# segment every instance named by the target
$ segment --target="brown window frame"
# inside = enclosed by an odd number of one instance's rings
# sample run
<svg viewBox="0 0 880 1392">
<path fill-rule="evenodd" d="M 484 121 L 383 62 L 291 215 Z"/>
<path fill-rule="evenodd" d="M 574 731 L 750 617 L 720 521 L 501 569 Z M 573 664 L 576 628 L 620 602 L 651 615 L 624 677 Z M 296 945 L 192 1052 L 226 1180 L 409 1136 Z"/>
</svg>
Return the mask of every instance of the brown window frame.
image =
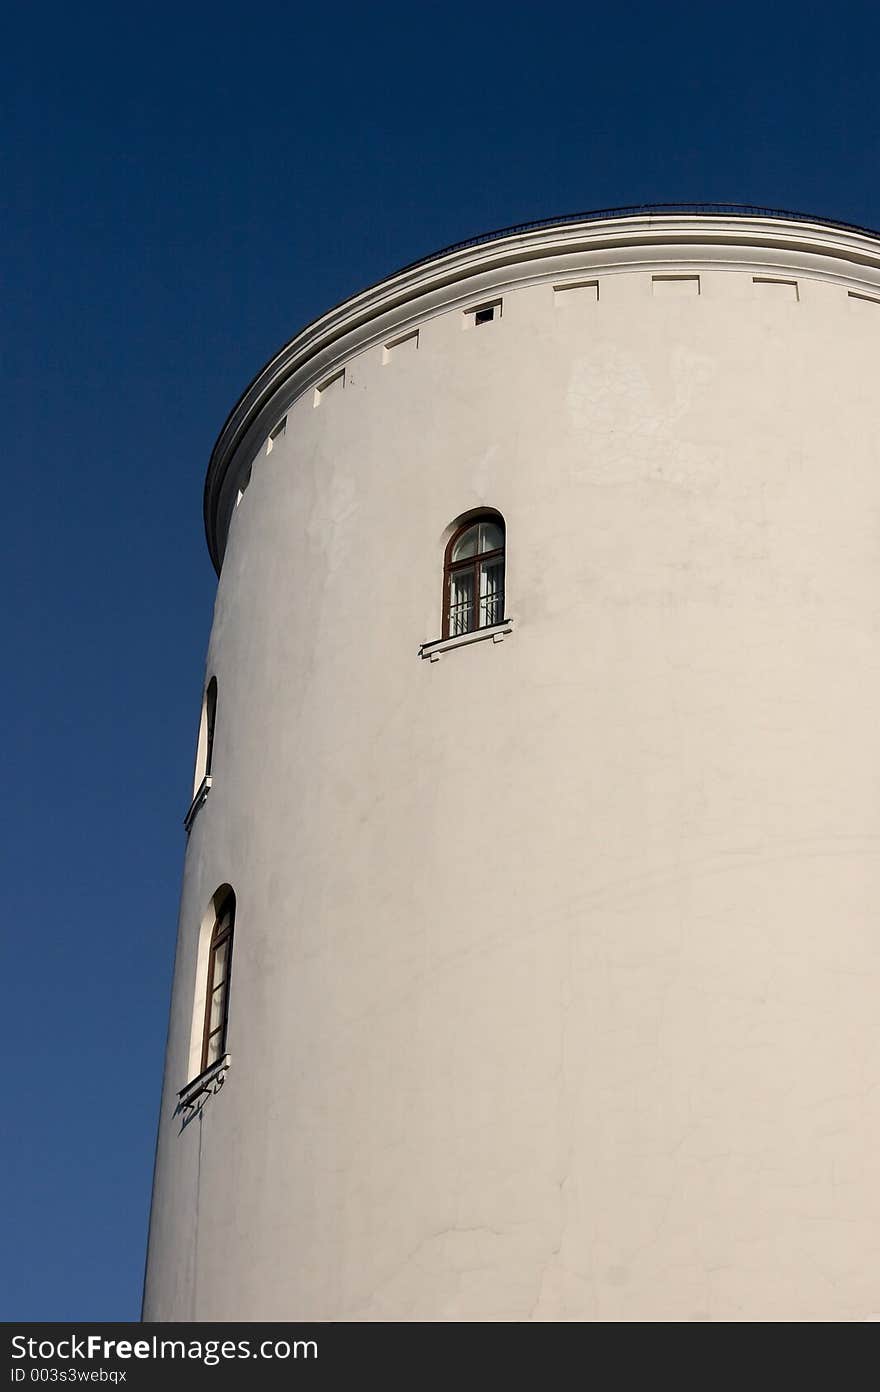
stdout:
<svg viewBox="0 0 880 1392">
<path fill-rule="evenodd" d="M 475 623 L 466 633 L 476 632 L 503 621 L 506 604 L 506 525 L 502 516 L 495 511 L 478 512 L 466 519 L 454 532 L 448 541 L 444 556 L 442 615 L 442 636 L 444 640 L 456 635 L 450 634 L 450 590 L 452 577 L 469 571 L 473 572 L 473 618 L 478 621 L 480 612 L 480 569 L 488 562 L 502 560 L 501 606 L 502 612 L 501 619 L 496 619 L 490 624 Z M 464 533 L 482 523 L 490 523 L 501 528 L 505 538 L 502 546 L 456 562 L 451 561 L 454 548 Z"/>
<path fill-rule="evenodd" d="M 226 1050 L 231 973 L 236 906 L 235 893 L 230 889 L 218 906 L 209 948 L 207 968 L 207 985 L 201 1056 L 201 1072 L 209 1067 L 208 1057 L 211 1041 L 220 1034 L 219 1047 L 215 1062 L 222 1058 Z M 214 979 L 218 948 L 229 942 L 226 958 L 226 977 L 221 984 L 224 988 L 222 1021 L 213 1031 L 210 1027 L 212 998 L 214 991 Z"/>
</svg>

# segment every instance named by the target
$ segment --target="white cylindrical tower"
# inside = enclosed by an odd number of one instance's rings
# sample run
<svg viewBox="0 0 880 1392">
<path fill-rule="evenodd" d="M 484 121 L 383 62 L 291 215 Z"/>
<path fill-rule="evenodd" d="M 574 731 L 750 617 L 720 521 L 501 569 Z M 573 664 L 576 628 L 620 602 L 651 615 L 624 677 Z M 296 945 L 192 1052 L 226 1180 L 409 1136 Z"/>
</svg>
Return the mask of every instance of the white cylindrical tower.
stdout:
<svg viewBox="0 0 880 1392">
<path fill-rule="evenodd" d="M 880 412 L 880 238 L 860 229 L 760 209 L 674 208 L 582 216 L 507 231 L 434 255 L 352 298 L 303 329 L 258 375 L 227 419 L 210 461 L 204 501 L 208 543 L 220 574 L 188 835 L 146 1278 L 146 1319 L 514 1320 L 871 1319 L 880 1314 L 880 1199 L 873 1160 L 880 1146 Z"/>
</svg>

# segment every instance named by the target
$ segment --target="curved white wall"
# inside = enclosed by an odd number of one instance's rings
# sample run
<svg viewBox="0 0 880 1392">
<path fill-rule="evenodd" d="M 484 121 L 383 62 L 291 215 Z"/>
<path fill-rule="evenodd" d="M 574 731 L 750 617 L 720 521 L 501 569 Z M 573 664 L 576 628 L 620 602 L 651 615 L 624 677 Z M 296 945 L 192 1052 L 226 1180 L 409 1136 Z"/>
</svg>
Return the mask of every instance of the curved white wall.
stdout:
<svg viewBox="0 0 880 1392">
<path fill-rule="evenodd" d="M 404 295 L 392 280 L 334 312 L 334 343 L 313 336 L 242 409 L 215 490 L 216 553 L 223 553 L 224 518 L 251 463 L 250 485 L 231 516 L 207 667 L 220 683 L 211 790 L 192 827 L 186 859 L 147 1276 L 146 1319 L 866 1319 L 880 1314 L 880 1199 L 873 1162 L 880 1145 L 880 419 L 876 390 L 880 321 L 880 296 L 880 243 L 811 225 L 669 218 L 538 233 L 458 254 L 420 269 Z M 445 530 L 459 514 L 487 505 L 507 520 L 509 635 L 422 660 L 419 645 L 440 636 L 440 583 Z M 190 1072 L 200 933 L 213 893 L 228 881 L 238 897 L 226 1083 L 186 1128 L 173 1109 Z M 504 313 L 490 325 L 465 329 L 465 307 L 500 297 Z M 345 366 L 345 381 L 316 398 L 315 385 Z M 287 427 L 268 453 L 263 442 L 286 410 Z M 581 279 L 599 286 L 559 295 L 553 286 Z M 418 326 L 418 347 L 384 344 Z M 337 329 L 354 304 L 359 323 Z"/>
</svg>

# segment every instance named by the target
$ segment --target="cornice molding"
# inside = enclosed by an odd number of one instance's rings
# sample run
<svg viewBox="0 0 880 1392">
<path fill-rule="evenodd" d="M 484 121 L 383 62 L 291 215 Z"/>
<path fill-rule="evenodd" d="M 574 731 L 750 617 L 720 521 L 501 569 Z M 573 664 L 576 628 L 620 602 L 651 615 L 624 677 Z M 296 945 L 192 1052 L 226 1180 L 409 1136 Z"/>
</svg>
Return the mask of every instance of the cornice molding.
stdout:
<svg viewBox="0 0 880 1392">
<path fill-rule="evenodd" d="M 773 270 L 785 268 L 880 293 L 880 234 L 792 214 L 710 212 L 638 211 L 531 225 L 454 247 L 402 269 L 331 309 L 306 326 L 271 358 L 246 389 L 224 424 L 211 455 L 205 484 L 204 513 L 209 552 L 219 574 L 239 468 L 252 459 L 277 418 L 296 400 L 355 355 L 444 311 L 466 304 L 490 291 L 508 290 L 584 271 L 606 274 L 650 268 L 660 263 L 697 269 L 737 269 L 746 265 Z"/>
</svg>

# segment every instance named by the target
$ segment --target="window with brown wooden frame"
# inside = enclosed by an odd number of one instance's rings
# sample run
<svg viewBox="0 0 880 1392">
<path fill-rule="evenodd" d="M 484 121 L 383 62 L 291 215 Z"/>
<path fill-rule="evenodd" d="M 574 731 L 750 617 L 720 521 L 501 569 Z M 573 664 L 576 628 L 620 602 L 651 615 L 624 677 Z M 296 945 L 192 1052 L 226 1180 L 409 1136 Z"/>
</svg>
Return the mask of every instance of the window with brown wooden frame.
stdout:
<svg viewBox="0 0 880 1392">
<path fill-rule="evenodd" d="M 210 941 L 207 969 L 207 984 L 201 1065 L 202 1072 L 219 1060 L 226 1051 L 226 1045 L 235 909 L 235 896 L 231 888 L 218 906 L 216 919 Z"/>
<path fill-rule="evenodd" d="M 499 514 L 492 513 L 471 518 L 454 533 L 447 546 L 444 561 L 443 608 L 443 638 L 451 638 L 500 623 L 504 620 L 505 594 L 505 525 Z"/>
</svg>

